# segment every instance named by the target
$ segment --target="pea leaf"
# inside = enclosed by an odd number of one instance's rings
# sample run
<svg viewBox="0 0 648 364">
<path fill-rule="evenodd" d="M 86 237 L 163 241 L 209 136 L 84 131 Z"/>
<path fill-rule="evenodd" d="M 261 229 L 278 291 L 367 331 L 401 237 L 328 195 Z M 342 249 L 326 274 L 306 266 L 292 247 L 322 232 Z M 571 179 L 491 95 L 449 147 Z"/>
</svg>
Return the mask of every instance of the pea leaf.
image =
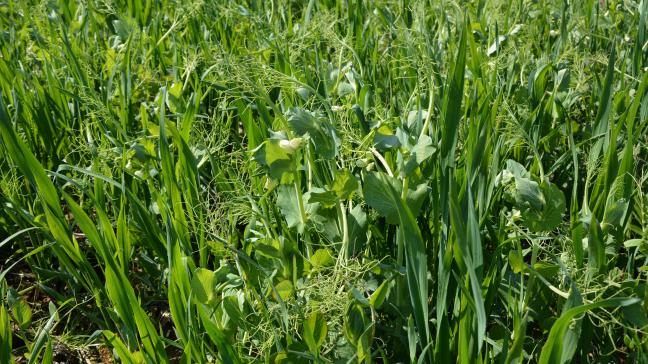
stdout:
<svg viewBox="0 0 648 364">
<path fill-rule="evenodd" d="M 338 202 L 338 197 L 334 191 L 327 191 L 323 189 L 319 188 L 314 188 L 307 193 L 307 197 L 308 203 L 319 203 L 323 207 L 328 209 L 332 208 L 336 206 Z"/>
<path fill-rule="evenodd" d="M 14 304 L 12 308 L 13 315 L 22 330 L 26 330 L 30 325 L 32 321 L 32 311 L 28 303 L 23 299 L 18 299 Z"/>
<path fill-rule="evenodd" d="M 372 294 L 369 300 L 371 306 L 375 309 L 379 309 L 382 305 L 390 290 L 389 281 L 385 280 Z"/>
<path fill-rule="evenodd" d="M 362 306 L 362 307 L 366 307 L 370 306 L 370 302 L 369 301 L 364 295 L 364 294 L 354 287 L 349 287 L 351 288 L 351 292 L 356 302 Z"/>
<path fill-rule="evenodd" d="M 519 273 L 524 270 L 526 266 L 518 250 L 513 249 L 509 251 L 509 264 L 514 273 Z"/>
<path fill-rule="evenodd" d="M 320 348 L 325 341 L 328 331 L 327 324 L 325 319 L 323 315 L 319 312 L 313 312 L 304 323 L 303 329 L 304 339 L 310 350 L 313 354 L 319 354 Z"/>
<path fill-rule="evenodd" d="M 294 289 L 292 282 L 289 280 L 284 280 L 275 285 L 275 288 L 276 292 L 283 301 L 288 300 L 293 295 Z M 276 295 L 275 298 L 277 298 Z"/>
<path fill-rule="evenodd" d="M 282 259 L 284 258 L 283 255 L 280 250 L 279 250 L 275 247 L 269 244 L 261 242 L 261 243 L 255 245 L 255 250 L 257 254 L 261 254 L 269 258 Z"/>
<path fill-rule="evenodd" d="M 305 222 L 300 211 L 297 193 L 294 187 L 295 186 L 281 185 L 277 187 L 277 204 L 288 225 L 289 228 L 296 228 L 299 233 L 303 233 L 305 224 Z"/>
<path fill-rule="evenodd" d="M 354 93 L 354 90 L 352 86 L 347 82 L 340 82 L 337 88 L 337 92 L 339 97 L 343 97 Z"/>
<path fill-rule="evenodd" d="M 397 207 L 392 202 L 389 188 L 385 188 L 385 184 L 388 183 L 395 191 L 401 191 L 402 187 L 400 181 L 381 172 L 372 172 L 365 175 L 363 193 L 367 204 L 377 211 L 378 213 L 386 218 L 388 223 L 393 224 L 398 224 L 399 218 Z M 382 179 L 378 177 L 380 173 Z"/>
<path fill-rule="evenodd" d="M 358 183 L 356 178 L 349 170 L 343 170 L 339 171 L 333 183 L 331 188 L 335 193 L 339 199 L 343 200 L 348 198 L 356 191 L 358 187 Z"/>
<path fill-rule="evenodd" d="M 340 144 L 340 141 L 332 124 L 325 120 L 317 117 L 310 112 L 300 108 L 291 108 L 287 114 L 287 119 L 288 123 L 294 132 L 302 136 L 308 134 L 317 154 L 323 158 L 328 159 L 336 158 Z"/>
<path fill-rule="evenodd" d="M 360 205 L 356 205 L 347 215 L 348 226 L 349 246 L 348 256 L 354 256 L 363 250 L 367 240 L 367 216 Z"/>
<path fill-rule="evenodd" d="M 215 283 L 215 273 L 210 270 L 202 268 L 198 268 L 194 273 L 193 278 L 191 282 L 191 288 L 197 302 L 204 304 L 206 304 L 212 301 L 214 297 Z"/>
<path fill-rule="evenodd" d="M 174 83 L 168 88 L 168 92 L 166 94 L 166 98 L 165 102 L 169 109 L 173 113 L 180 113 L 185 111 L 185 104 L 182 98 L 182 83 Z"/>
<path fill-rule="evenodd" d="M 315 268 L 319 268 L 323 267 L 332 266 L 335 262 L 329 251 L 326 249 L 319 249 L 311 256 L 310 261 L 311 265 Z"/>
<path fill-rule="evenodd" d="M 508 160 L 506 169 L 497 176 L 497 183 L 505 188 L 505 196 L 507 200 L 515 204 L 515 206 L 521 213 L 523 224 L 534 232 L 548 231 L 557 227 L 562 221 L 562 217 L 566 209 L 565 198 L 563 192 L 546 178 L 539 183 L 533 180 L 528 171 L 520 164 L 514 161 Z"/>
<path fill-rule="evenodd" d="M 529 205 L 521 210 L 524 224 L 531 230 L 535 232 L 547 231 L 556 228 L 562 221 L 562 217 L 566 208 L 564 194 L 557 186 L 547 180 L 545 180 L 539 184 L 540 196 L 532 196 L 533 204 L 529 203 Z M 539 202 L 543 202 L 541 209 L 536 208 L 535 204 L 540 205 Z"/>
<path fill-rule="evenodd" d="M 241 309 L 238 296 L 236 295 L 228 295 L 223 298 L 222 305 L 223 310 L 227 315 L 229 320 L 236 326 L 242 326 L 244 323 L 244 318 Z"/>
<path fill-rule="evenodd" d="M 388 149 L 400 147 L 401 144 L 398 138 L 388 126 L 384 125 L 378 128 L 374 136 L 374 143 L 376 148 L 381 151 L 384 151 Z"/>
<path fill-rule="evenodd" d="M 292 173 L 294 166 L 291 158 L 290 149 L 282 148 L 281 143 L 282 140 L 274 139 L 268 139 L 252 151 L 254 160 L 261 165 L 265 167 L 267 172 L 272 178 L 281 180 L 285 173 Z"/>
<path fill-rule="evenodd" d="M 362 306 L 354 302 L 350 304 L 347 310 L 344 320 L 344 333 L 347 339 L 352 345 L 356 346 L 357 341 L 365 330 L 367 323 L 367 318 L 363 310 Z"/>
<path fill-rule="evenodd" d="M 391 177 L 381 172 L 371 172 L 365 175 L 363 193 L 367 204 L 373 208 L 381 215 L 385 217 L 390 224 L 398 224 L 399 220 L 398 210 L 391 200 L 390 191 L 386 184 L 390 185 L 400 196 L 402 193 L 402 182 L 395 177 Z M 420 210 L 427 194 L 428 188 L 426 184 L 418 184 L 414 190 L 409 189 L 406 198 L 408 206 L 413 215 L 416 216 Z"/>
<path fill-rule="evenodd" d="M 542 211 L 545 204 L 544 197 L 538 183 L 526 178 L 517 177 L 515 180 L 516 193 L 515 194 L 515 202 L 521 210 L 535 210 Z"/>
<path fill-rule="evenodd" d="M 414 216 L 418 216 L 426 197 L 429 190 L 428 185 L 424 183 L 417 185 L 415 189 L 409 189 L 406 198 L 407 203 L 410 210 Z M 398 191 L 401 193 L 402 189 Z"/>
<path fill-rule="evenodd" d="M 433 144 L 432 139 L 426 135 L 422 135 L 414 146 L 410 152 L 410 156 L 407 162 L 404 167 L 403 173 L 407 176 L 411 175 L 416 169 L 422 163 L 429 158 L 435 153 L 437 149 Z"/>
<path fill-rule="evenodd" d="M 628 210 L 629 202 L 625 198 L 615 199 L 608 199 L 604 213 L 602 225 L 606 227 L 613 226 L 621 226 L 622 221 L 623 221 Z"/>
</svg>

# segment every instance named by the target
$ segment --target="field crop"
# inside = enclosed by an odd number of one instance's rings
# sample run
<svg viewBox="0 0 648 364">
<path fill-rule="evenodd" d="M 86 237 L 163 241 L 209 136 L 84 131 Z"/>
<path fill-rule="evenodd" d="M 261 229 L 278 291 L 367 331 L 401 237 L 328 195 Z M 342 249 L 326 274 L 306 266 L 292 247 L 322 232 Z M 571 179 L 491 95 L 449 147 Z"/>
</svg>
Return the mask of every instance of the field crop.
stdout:
<svg viewBox="0 0 648 364">
<path fill-rule="evenodd" d="M 544 363 L 648 363 L 648 0 L 451 0 L 274 0 L 206 1 L 138 0 L 70 1 L 0 0 L 0 364 L 11 363 Z"/>
</svg>

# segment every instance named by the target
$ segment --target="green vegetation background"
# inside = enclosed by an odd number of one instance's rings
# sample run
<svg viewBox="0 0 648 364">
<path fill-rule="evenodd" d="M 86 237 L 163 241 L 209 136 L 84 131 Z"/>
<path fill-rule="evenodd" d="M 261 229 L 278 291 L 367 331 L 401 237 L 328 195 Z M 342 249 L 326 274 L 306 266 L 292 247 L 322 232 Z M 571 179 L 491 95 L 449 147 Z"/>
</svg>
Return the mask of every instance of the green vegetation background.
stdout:
<svg viewBox="0 0 648 364">
<path fill-rule="evenodd" d="M 648 245 L 647 163 L 648 121 L 648 2 L 599 0 L 363 1 L 358 0 L 262 1 L 5 1 L 0 2 L 0 362 L 238 363 L 242 362 L 485 363 L 648 362 L 648 335 L 646 280 Z"/>
</svg>

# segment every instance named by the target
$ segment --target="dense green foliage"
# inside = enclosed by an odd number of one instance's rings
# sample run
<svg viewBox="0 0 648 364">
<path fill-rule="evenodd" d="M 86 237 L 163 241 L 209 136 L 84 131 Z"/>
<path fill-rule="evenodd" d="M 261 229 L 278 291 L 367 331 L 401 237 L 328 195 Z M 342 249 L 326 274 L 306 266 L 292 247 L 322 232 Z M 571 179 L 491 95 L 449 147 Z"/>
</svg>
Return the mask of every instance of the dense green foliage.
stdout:
<svg viewBox="0 0 648 364">
<path fill-rule="evenodd" d="M 143 363 L 335 362 L 484 363 L 648 362 L 648 164 L 648 1 L 570 0 L 484 0 L 469 2 L 382 0 L 113 1 L 2 0 L 0 8 L 0 363 L 104 362 Z"/>
</svg>

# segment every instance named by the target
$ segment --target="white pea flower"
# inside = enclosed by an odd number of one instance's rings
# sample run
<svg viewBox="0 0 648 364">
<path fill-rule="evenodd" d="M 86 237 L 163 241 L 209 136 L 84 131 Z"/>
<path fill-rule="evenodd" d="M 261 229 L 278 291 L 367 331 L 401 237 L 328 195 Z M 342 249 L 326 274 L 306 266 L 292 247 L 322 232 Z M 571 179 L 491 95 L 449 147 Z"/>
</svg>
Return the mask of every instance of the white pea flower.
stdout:
<svg viewBox="0 0 648 364">
<path fill-rule="evenodd" d="M 304 139 L 300 138 L 294 138 L 290 140 L 282 140 L 279 142 L 279 146 L 286 151 L 290 153 L 295 152 L 301 145 Z"/>
</svg>

